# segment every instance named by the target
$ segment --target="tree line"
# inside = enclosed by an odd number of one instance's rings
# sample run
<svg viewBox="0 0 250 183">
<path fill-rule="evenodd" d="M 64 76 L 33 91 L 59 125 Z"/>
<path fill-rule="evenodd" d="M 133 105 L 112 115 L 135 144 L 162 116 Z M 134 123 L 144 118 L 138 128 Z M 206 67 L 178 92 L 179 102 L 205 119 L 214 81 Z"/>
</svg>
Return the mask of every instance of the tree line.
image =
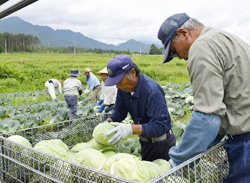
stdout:
<svg viewBox="0 0 250 183">
<path fill-rule="evenodd" d="M 16 34 L 5 32 L 4 33 L 0 33 L 0 53 L 5 52 L 5 51 L 13 53 L 14 52 L 27 52 L 48 53 L 58 53 L 71 54 L 78 53 L 76 54 L 83 53 L 91 53 L 100 54 L 104 53 L 117 54 L 140 54 L 138 51 L 133 51 L 132 53 L 129 49 L 127 50 L 122 51 L 114 50 L 104 50 L 100 48 L 90 49 L 92 48 L 81 48 L 72 46 L 66 47 L 48 47 L 39 45 L 40 43 L 38 36 L 26 35 L 22 33 Z M 149 53 L 145 52 L 141 54 L 161 55 L 164 51 L 163 47 L 160 49 L 153 44 L 152 44 L 150 48 L 150 49 Z"/>
<path fill-rule="evenodd" d="M 40 43 L 40 41 L 38 37 L 36 36 L 28 35 L 22 34 L 24 33 L 15 34 L 7 32 L 3 32 L 5 33 L 0 33 L 0 53 L 3 52 L 7 51 L 8 52 L 37 52 L 38 50 L 38 46 Z"/>
</svg>

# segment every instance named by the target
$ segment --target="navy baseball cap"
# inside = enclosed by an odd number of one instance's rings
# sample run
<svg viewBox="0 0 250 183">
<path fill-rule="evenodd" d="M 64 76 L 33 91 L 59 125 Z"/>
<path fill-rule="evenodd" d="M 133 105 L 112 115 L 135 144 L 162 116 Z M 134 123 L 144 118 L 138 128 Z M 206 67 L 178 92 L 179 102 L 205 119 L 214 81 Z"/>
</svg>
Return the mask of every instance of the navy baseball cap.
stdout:
<svg viewBox="0 0 250 183">
<path fill-rule="evenodd" d="M 174 58 L 170 50 L 171 40 L 172 38 L 175 34 L 178 28 L 179 28 L 190 18 L 186 13 L 183 13 L 179 14 L 175 14 L 166 19 L 162 24 L 158 32 L 158 40 L 159 38 L 164 46 L 165 50 L 164 58 L 162 63 L 168 62 L 172 60 Z"/>
<path fill-rule="evenodd" d="M 133 62 L 130 56 L 128 55 L 123 54 L 123 55 L 116 56 L 111 59 L 107 64 L 107 69 L 109 76 L 106 81 L 105 84 L 105 86 L 111 86 L 115 85 L 120 82 L 120 81 L 128 70 L 130 70 L 133 65 Z"/>
</svg>

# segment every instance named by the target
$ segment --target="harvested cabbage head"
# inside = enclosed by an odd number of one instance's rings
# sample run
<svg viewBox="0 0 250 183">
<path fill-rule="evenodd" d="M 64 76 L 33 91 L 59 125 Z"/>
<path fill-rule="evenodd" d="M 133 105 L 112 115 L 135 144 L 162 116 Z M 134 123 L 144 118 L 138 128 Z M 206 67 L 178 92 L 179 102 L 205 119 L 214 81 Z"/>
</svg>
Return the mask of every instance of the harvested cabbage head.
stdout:
<svg viewBox="0 0 250 183">
<path fill-rule="evenodd" d="M 9 147 L 8 154 L 9 156 L 15 159 L 17 159 L 23 163 L 28 164 L 32 161 L 31 159 L 27 158 L 32 156 L 31 151 L 30 151 L 27 149 L 12 142 L 6 140 L 5 142 L 5 146 L 8 147 Z M 31 143 L 25 138 L 19 135 L 13 135 L 7 138 L 7 139 L 23 145 L 30 147 L 32 147 Z M 18 165 L 13 165 L 15 167 L 11 167 L 15 169 L 16 167 L 17 166 L 18 168 Z M 22 152 L 20 153 L 15 153 L 17 152 Z M 25 173 L 27 172 L 25 169 Z"/>
<path fill-rule="evenodd" d="M 117 154 L 116 151 L 115 151 L 111 149 L 107 149 L 100 151 L 104 154 L 105 158 L 109 158 L 114 155 Z"/>
<path fill-rule="evenodd" d="M 68 161 L 72 161 L 72 160 L 76 154 L 78 152 L 76 151 L 71 150 L 67 151 L 67 153 L 65 159 L 70 160 Z"/>
<path fill-rule="evenodd" d="M 74 156 L 73 161 L 75 162 L 86 166 L 100 170 L 101 169 L 103 165 L 106 160 L 105 156 L 99 151 L 94 149 L 85 149 L 80 151 Z"/>
<path fill-rule="evenodd" d="M 52 139 L 50 140 L 44 140 L 37 143 L 36 145 L 39 144 L 39 145 L 43 143 L 52 144 L 60 146 L 67 150 L 69 150 L 68 146 L 60 139 Z"/>
<path fill-rule="evenodd" d="M 62 161 L 59 160 L 58 162 L 57 160 L 51 168 L 51 173 L 50 175 L 55 178 L 65 183 L 70 183 L 77 182 L 77 177 L 74 176 L 74 174 L 77 174 L 77 168 L 70 164 L 66 162 Z M 46 182 L 45 180 L 44 182 Z"/>
<path fill-rule="evenodd" d="M 66 157 L 67 151 L 64 147 L 61 146 L 56 144 L 46 143 L 42 142 L 41 144 L 40 142 L 38 143 L 34 146 L 34 149 L 36 149 L 52 155 L 53 155 L 64 158 Z"/>
<path fill-rule="evenodd" d="M 114 149 L 115 151 L 116 147 L 117 146 L 113 145 L 111 146 L 102 144 L 98 142 L 94 139 L 92 139 L 89 143 L 91 144 L 93 149 L 99 150 Z"/>
<path fill-rule="evenodd" d="M 32 147 L 31 143 L 25 138 L 19 135 L 13 135 L 7 138 L 8 139 L 21 144 L 24 145 L 31 147 Z"/>
<path fill-rule="evenodd" d="M 48 153 L 48 154 L 63 158 L 66 158 L 67 154 L 67 150 L 63 147 L 59 145 L 51 143 L 49 143 L 45 141 L 39 141 L 34 147 L 34 149 L 39 150 L 43 152 Z M 38 169 L 43 169 L 44 163 L 43 164 L 44 160 L 46 163 L 45 168 L 48 169 L 52 166 L 49 165 L 53 165 L 55 161 L 55 158 L 50 156 L 45 155 L 41 153 L 35 152 L 35 158 L 40 161 L 35 161 L 35 167 Z"/>
<path fill-rule="evenodd" d="M 85 143 L 79 143 L 75 145 L 75 146 L 71 148 L 71 150 L 79 152 L 80 151 L 84 149 L 92 149 L 93 148 L 91 143 L 83 142 Z"/>
<path fill-rule="evenodd" d="M 147 182 L 151 179 L 151 177 L 147 168 L 145 164 L 140 161 L 136 156 L 124 153 L 119 153 L 115 155 L 114 155 L 107 159 L 103 166 L 103 171 L 104 171 L 111 174 L 125 178 L 130 180 L 135 181 L 142 183 Z"/>
<path fill-rule="evenodd" d="M 114 134 L 108 135 L 107 136 L 107 132 L 114 128 L 115 128 L 115 126 L 110 124 L 111 123 L 105 122 L 98 124 L 95 128 L 93 132 L 93 136 L 95 140 L 101 144 L 106 145 L 112 145 L 108 143 L 108 140 L 113 137 Z"/>
<path fill-rule="evenodd" d="M 163 159 L 157 159 L 152 162 L 160 166 L 161 169 L 163 173 L 167 172 L 169 168 L 170 164 L 169 162 Z"/>
<path fill-rule="evenodd" d="M 150 174 L 151 178 L 152 179 L 158 176 L 163 173 L 160 167 L 160 166 L 155 163 L 148 161 L 142 161 L 143 164 L 145 164 Z"/>
</svg>

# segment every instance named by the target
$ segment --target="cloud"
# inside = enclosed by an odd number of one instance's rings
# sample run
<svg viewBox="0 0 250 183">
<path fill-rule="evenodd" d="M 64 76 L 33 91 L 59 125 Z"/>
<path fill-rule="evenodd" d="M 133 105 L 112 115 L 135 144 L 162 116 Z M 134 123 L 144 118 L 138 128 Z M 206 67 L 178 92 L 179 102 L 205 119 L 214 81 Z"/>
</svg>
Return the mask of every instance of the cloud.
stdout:
<svg viewBox="0 0 250 183">
<path fill-rule="evenodd" d="M 10 16 L 18 16 L 26 21 L 36 25 L 49 26 L 54 29 L 69 29 L 75 32 L 79 32 L 86 36 L 96 40 L 111 44 L 116 44 L 124 42 L 130 39 L 134 39 L 140 41 L 156 41 L 160 42 L 157 38 L 158 29 L 163 21 L 172 14 L 186 12 L 188 15 L 198 19 L 206 25 L 222 29 L 234 33 L 249 43 L 250 43 L 250 37 L 248 33 L 250 30 L 250 14 L 248 8 L 250 4 L 249 0 L 234 1 L 236 0 L 211 0 L 207 1 L 193 0 L 186 1 L 182 0 L 178 1 L 154 0 L 155 1 L 133 0 L 128 0 L 124 1 L 120 0 L 70 0 L 40 0 L 36 2 Z"/>
</svg>

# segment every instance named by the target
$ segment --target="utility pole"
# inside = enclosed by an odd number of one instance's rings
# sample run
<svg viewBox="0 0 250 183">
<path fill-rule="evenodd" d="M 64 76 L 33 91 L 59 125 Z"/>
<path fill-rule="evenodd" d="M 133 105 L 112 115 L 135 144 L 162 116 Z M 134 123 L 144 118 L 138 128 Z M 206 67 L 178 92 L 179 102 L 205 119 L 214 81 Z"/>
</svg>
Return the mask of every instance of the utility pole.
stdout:
<svg viewBox="0 0 250 183">
<path fill-rule="evenodd" d="M 140 56 L 141 54 L 141 41 L 140 43 Z"/>
<path fill-rule="evenodd" d="M 74 42 L 74 54 L 76 54 L 75 49 L 75 39 Z"/>
<path fill-rule="evenodd" d="M 7 49 L 6 38 L 5 39 L 5 54 L 7 54 Z"/>
</svg>

